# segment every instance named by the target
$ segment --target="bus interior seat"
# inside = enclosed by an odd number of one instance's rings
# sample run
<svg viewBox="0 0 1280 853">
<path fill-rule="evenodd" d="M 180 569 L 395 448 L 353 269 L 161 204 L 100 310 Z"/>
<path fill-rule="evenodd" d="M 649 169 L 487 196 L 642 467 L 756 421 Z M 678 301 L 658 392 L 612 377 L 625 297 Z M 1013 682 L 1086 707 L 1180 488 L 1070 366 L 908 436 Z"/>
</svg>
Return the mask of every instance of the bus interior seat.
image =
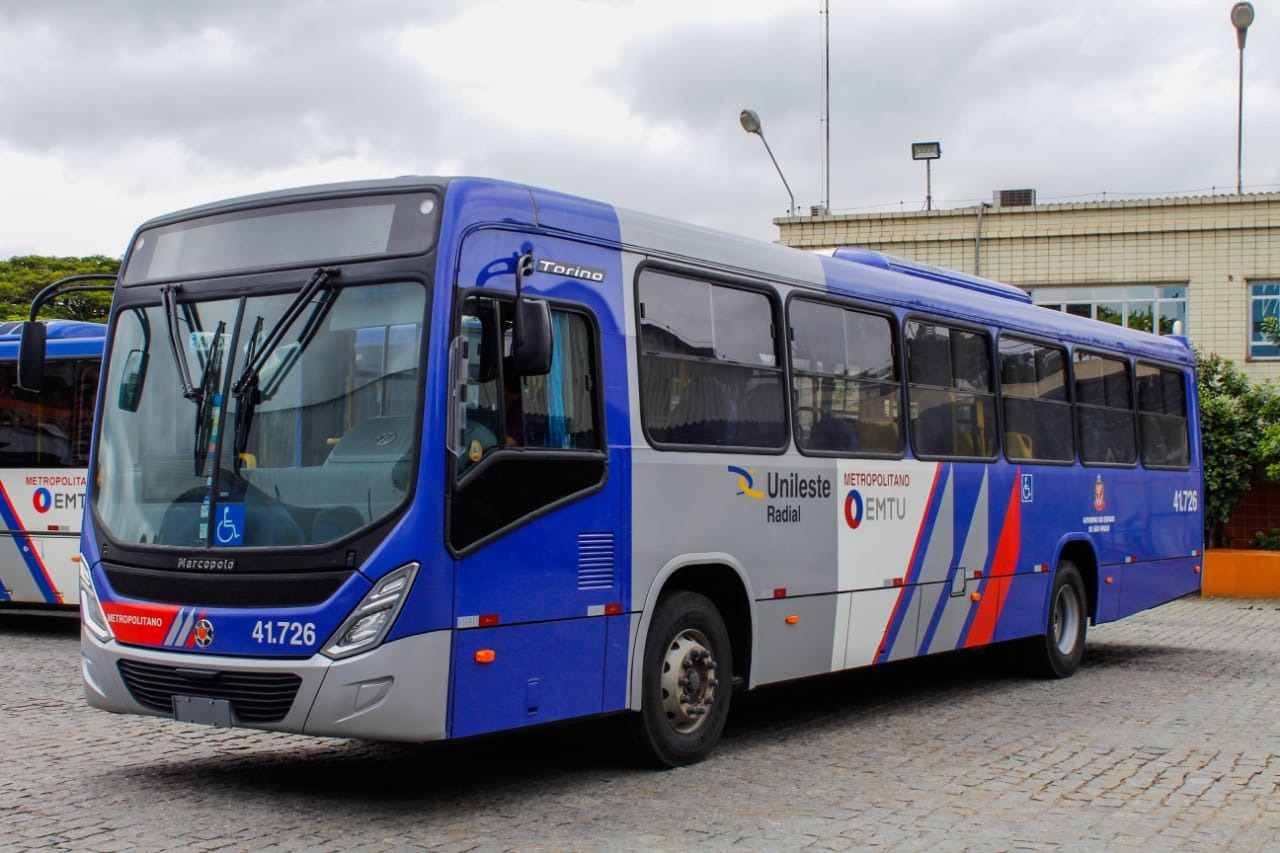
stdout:
<svg viewBox="0 0 1280 853">
<path fill-rule="evenodd" d="M 808 444 L 810 450 L 837 451 L 854 451 L 859 449 L 859 440 L 853 425 L 847 419 L 831 415 L 827 415 L 817 422 L 810 431 Z"/>
<path fill-rule="evenodd" d="M 857 433 L 858 448 L 866 452 L 877 453 L 896 453 L 901 449 L 899 425 L 895 422 L 887 422 L 863 419 L 859 421 Z"/>
<path fill-rule="evenodd" d="M 356 424 L 340 438 L 325 461 L 325 466 L 359 463 L 394 463 L 412 450 L 412 418 L 403 415 L 371 417 Z"/>
</svg>

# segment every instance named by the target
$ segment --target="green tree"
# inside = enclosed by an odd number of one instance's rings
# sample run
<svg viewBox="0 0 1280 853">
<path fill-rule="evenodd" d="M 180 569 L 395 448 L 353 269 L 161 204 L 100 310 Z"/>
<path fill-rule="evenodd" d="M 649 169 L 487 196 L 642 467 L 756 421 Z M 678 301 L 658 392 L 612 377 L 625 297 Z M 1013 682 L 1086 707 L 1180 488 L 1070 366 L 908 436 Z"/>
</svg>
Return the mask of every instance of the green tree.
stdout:
<svg viewBox="0 0 1280 853">
<path fill-rule="evenodd" d="M 117 274 L 121 260 L 99 255 L 86 257 L 52 257 L 31 255 L 13 257 L 0 263 L 0 320 L 24 320 L 28 318 L 31 300 L 45 287 L 61 279 L 76 275 L 99 273 Z M 106 322 L 111 302 L 111 293 L 73 293 L 47 304 L 39 311 L 42 319 L 60 318 L 99 322 Z"/>
<path fill-rule="evenodd" d="M 1225 527 L 1244 492 L 1250 489 L 1257 472 L 1280 458 L 1280 394 L 1271 382 L 1253 383 L 1230 361 L 1215 354 L 1196 351 L 1205 489 L 1205 538 L 1211 546 L 1221 546 Z M 1264 437 L 1273 433 L 1278 441 L 1274 447 L 1268 445 Z"/>
</svg>

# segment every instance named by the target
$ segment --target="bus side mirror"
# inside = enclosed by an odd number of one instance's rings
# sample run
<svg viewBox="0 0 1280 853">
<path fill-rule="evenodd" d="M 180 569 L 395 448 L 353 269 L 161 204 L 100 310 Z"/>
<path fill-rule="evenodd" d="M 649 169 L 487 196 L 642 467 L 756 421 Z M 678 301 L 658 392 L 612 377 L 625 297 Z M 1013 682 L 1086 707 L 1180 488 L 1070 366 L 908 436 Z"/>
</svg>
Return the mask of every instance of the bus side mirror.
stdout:
<svg viewBox="0 0 1280 853">
<path fill-rule="evenodd" d="M 516 302 L 515 333 L 511 356 L 511 365 L 517 377 L 547 375 L 551 370 L 553 350 L 553 342 L 550 307 L 544 300 L 520 297 Z"/>
<path fill-rule="evenodd" d="M 46 348 L 46 327 L 44 323 L 36 321 L 27 321 L 22 324 L 17 370 L 17 385 L 25 390 L 37 393 L 42 391 Z"/>
<path fill-rule="evenodd" d="M 139 404 L 149 360 L 148 354 L 144 350 L 135 349 L 130 351 L 126 358 L 123 370 L 123 375 L 118 392 L 117 406 L 123 411 L 134 412 L 138 410 Z"/>
</svg>

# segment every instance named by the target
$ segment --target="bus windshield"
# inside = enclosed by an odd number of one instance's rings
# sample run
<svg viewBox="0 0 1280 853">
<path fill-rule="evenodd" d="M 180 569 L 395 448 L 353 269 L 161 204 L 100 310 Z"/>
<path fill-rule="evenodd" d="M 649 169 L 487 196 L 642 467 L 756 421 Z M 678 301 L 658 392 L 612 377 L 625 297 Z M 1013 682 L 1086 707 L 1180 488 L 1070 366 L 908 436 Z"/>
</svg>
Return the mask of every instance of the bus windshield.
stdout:
<svg viewBox="0 0 1280 853">
<path fill-rule="evenodd" d="M 298 292 L 173 303 L 134 308 L 121 312 L 116 323 L 102 416 L 94 510 L 110 535 L 134 543 L 223 548 L 315 545 L 333 541 L 386 516 L 405 500 L 414 453 L 425 288 L 418 283 L 394 282 L 384 284 L 318 288 L 305 305 L 297 305 Z M 184 358 L 200 392 L 188 397 L 166 339 L 172 320 L 178 359 Z"/>
</svg>

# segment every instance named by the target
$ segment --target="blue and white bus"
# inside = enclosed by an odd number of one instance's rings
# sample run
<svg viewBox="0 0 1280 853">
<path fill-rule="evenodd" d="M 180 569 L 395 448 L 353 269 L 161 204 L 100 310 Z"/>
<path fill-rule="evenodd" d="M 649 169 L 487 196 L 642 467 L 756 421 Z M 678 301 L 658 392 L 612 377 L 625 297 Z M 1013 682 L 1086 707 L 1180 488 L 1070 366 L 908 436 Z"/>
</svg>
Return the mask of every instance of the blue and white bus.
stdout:
<svg viewBox="0 0 1280 853">
<path fill-rule="evenodd" d="M 1088 622 L 1105 623 L 1199 590 L 1202 555 L 1201 470 L 1193 355 L 1184 339 L 1150 335 L 1037 308 L 1016 288 L 852 249 L 821 256 L 705 230 L 550 191 L 480 178 L 406 178 L 277 192 L 198 207 L 144 223 L 128 248 L 112 310 L 82 544 L 83 670 L 88 701 L 97 708 L 208 724 L 396 741 L 452 739 L 589 715 L 629 712 L 648 756 L 667 767 L 704 759 L 718 739 L 735 690 L 991 643 L 1017 643 L 1030 666 L 1048 676 L 1069 676 L 1081 662 Z"/>
<path fill-rule="evenodd" d="M 43 393 L 32 393 L 18 386 L 17 369 L 21 322 L 0 323 L 0 610 L 69 607 L 78 604 L 80 535 L 93 416 L 106 327 L 102 324 L 63 320 L 45 322 L 47 341 Z"/>
</svg>

